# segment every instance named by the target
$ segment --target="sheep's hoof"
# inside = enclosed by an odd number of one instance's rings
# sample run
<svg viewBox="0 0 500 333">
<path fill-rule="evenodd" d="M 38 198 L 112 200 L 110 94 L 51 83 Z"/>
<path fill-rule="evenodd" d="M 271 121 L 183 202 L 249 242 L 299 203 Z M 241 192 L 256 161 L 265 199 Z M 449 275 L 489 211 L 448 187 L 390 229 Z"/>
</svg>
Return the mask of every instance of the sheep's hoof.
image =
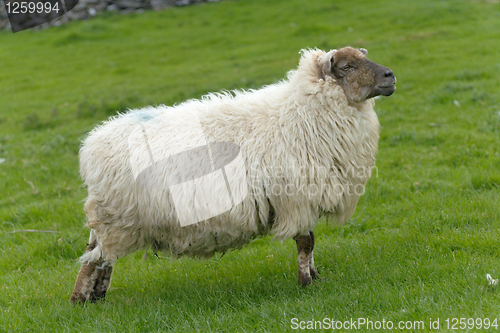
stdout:
<svg viewBox="0 0 500 333">
<path fill-rule="evenodd" d="M 83 304 L 88 300 L 87 297 L 83 294 L 82 293 L 78 294 L 73 293 L 70 299 L 70 303 L 74 305 L 77 304 Z"/>
<path fill-rule="evenodd" d="M 298 276 L 298 284 L 302 286 L 302 287 L 306 287 L 308 285 L 312 283 L 312 279 L 310 275 L 309 274 L 301 273 L 299 271 Z"/>
<path fill-rule="evenodd" d="M 310 273 L 311 277 L 313 280 L 320 279 L 319 275 L 315 269 L 310 269 Z"/>
<path fill-rule="evenodd" d="M 106 292 L 99 294 L 93 292 L 89 295 L 86 295 L 82 293 L 77 294 L 73 293 L 70 299 L 70 303 L 74 305 L 79 304 L 84 304 L 88 302 L 93 303 L 97 302 L 98 301 L 104 300 Z"/>
</svg>

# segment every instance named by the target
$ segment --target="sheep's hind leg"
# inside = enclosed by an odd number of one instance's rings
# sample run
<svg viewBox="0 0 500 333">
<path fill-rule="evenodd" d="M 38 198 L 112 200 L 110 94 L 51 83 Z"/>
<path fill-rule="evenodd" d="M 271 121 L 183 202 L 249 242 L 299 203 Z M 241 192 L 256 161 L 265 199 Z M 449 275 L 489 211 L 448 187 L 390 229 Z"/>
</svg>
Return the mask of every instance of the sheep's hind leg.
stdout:
<svg viewBox="0 0 500 333">
<path fill-rule="evenodd" d="M 314 243 L 314 235 L 312 231 L 307 235 L 301 235 L 294 238 L 296 242 L 297 246 L 298 264 L 298 283 L 305 286 L 311 283 L 313 278 L 317 278 L 317 273 L 314 267 L 313 253 Z"/>
<path fill-rule="evenodd" d="M 97 277 L 96 262 L 83 263 L 76 280 L 73 293 L 72 294 L 70 300 L 71 303 L 79 302 L 83 303 L 90 299 L 90 296 L 93 291 L 94 287 Z M 86 249 L 86 253 L 92 251 L 97 245 L 97 240 L 91 232 L 89 243 Z"/>
<path fill-rule="evenodd" d="M 101 263 L 101 265 L 96 268 L 97 276 L 95 284 L 93 290 L 90 295 L 90 302 L 94 302 L 97 300 L 104 298 L 109 287 L 112 273 L 113 267 L 105 263 Z"/>
<path fill-rule="evenodd" d="M 69 301 L 73 304 L 79 302 L 84 303 L 87 301 L 95 302 L 96 300 L 104 298 L 109 287 L 112 271 L 112 267 L 100 259 L 98 261 L 85 263 L 82 266 L 78 275 L 73 292 Z M 95 249 L 97 245 L 97 240 L 91 231 L 90 241 L 86 251 L 89 252 Z"/>
</svg>

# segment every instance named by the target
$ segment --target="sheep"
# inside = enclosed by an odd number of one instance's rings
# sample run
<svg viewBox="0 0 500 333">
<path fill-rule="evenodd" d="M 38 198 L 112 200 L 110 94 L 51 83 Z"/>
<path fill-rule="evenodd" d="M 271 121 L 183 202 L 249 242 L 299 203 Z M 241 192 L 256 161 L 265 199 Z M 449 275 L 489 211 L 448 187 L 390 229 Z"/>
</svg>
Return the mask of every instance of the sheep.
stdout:
<svg viewBox="0 0 500 333">
<path fill-rule="evenodd" d="M 368 60 L 366 50 L 346 47 L 327 52 L 317 49 L 302 50 L 298 68 L 289 72 L 286 79 L 258 90 L 238 91 L 208 94 L 199 100 L 190 100 L 173 107 L 159 106 L 133 110 L 113 117 L 89 133 L 80 150 L 80 172 L 89 193 L 84 207 L 90 236 L 71 298 L 70 303 L 92 301 L 104 298 L 109 287 L 113 266 L 119 258 L 137 250 L 151 248 L 168 252 L 173 257 L 185 256 L 205 258 L 232 249 L 240 248 L 256 237 L 272 234 L 275 240 L 295 239 L 297 245 L 298 265 L 298 283 L 305 286 L 318 276 L 313 260 L 314 238 L 313 230 L 321 216 L 331 217 L 341 224 L 351 217 L 374 167 L 378 143 L 379 122 L 374 109 L 374 96 L 390 96 L 395 90 L 396 79 L 392 70 Z"/>
</svg>

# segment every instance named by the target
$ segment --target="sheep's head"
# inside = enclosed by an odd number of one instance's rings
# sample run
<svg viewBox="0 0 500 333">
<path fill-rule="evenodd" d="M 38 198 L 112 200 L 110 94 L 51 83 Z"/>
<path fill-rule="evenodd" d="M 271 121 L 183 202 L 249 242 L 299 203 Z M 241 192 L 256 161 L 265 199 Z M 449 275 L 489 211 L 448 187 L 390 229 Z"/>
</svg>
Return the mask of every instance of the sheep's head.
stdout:
<svg viewBox="0 0 500 333">
<path fill-rule="evenodd" d="M 364 49 L 357 49 L 350 47 L 346 47 L 338 50 L 333 50 L 325 54 L 318 58 L 318 64 L 321 68 L 323 78 L 327 76 L 332 76 L 343 89 L 349 101 L 356 103 L 379 95 L 390 96 L 396 89 L 395 85 L 396 81 L 393 71 L 370 60 L 366 56 L 368 52 Z"/>
</svg>

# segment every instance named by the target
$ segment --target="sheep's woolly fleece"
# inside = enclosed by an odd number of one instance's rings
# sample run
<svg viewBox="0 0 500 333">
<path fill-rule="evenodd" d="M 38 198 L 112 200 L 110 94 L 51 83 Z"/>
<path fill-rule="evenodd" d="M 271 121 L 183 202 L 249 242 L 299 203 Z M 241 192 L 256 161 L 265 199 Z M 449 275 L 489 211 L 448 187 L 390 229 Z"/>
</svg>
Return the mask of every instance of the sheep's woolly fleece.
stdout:
<svg viewBox="0 0 500 333">
<path fill-rule="evenodd" d="M 83 262 L 93 262 L 102 259 L 112 265 L 118 258 L 136 250 L 153 245 L 176 256 L 182 255 L 208 257 L 215 253 L 242 246 L 258 235 L 274 234 L 275 239 L 282 240 L 305 234 L 312 230 L 321 215 L 332 216 L 341 224 L 353 214 L 358 200 L 374 166 L 378 140 L 379 123 L 373 108 L 373 98 L 350 106 L 341 87 L 329 76 L 323 79 L 321 61 L 330 61 L 322 50 L 303 50 L 298 68 L 288 73 L 286 80 L 257 90 L 239 91 L 205 95 L 201 100 L 190 100 L 173 107 L 159 106 L 130 111 L 112 118 L 91 132 L 85 140 L 80 151 L 81 174 L 89 193 L 85 207 L 92 240 L 98 238 L 98 247 L 82 256 Z M 204 144 L 201 140 L 190 140 L 189 145 L 181 139 L 197 124 L 201 124 L 206 142 L 232 142 L 240 147 L 246 171 L 248 193 L 243 201 L 224 213 L 199 223 L 181 227 L 177 218 L 171 196 L 164 185 L 165 177 L 161 168 L 152 171 L 141 185 L 135 177 L 131 154 L 130 135 L 139 128 L 146 128 L 149 136 L 154 135 L 155 141 L 150 143 L 151 149 L 158 151 L 172 147 L 180 151 Z M 220 189 L 214 188 L 214 198 Z"/>
</svg>

